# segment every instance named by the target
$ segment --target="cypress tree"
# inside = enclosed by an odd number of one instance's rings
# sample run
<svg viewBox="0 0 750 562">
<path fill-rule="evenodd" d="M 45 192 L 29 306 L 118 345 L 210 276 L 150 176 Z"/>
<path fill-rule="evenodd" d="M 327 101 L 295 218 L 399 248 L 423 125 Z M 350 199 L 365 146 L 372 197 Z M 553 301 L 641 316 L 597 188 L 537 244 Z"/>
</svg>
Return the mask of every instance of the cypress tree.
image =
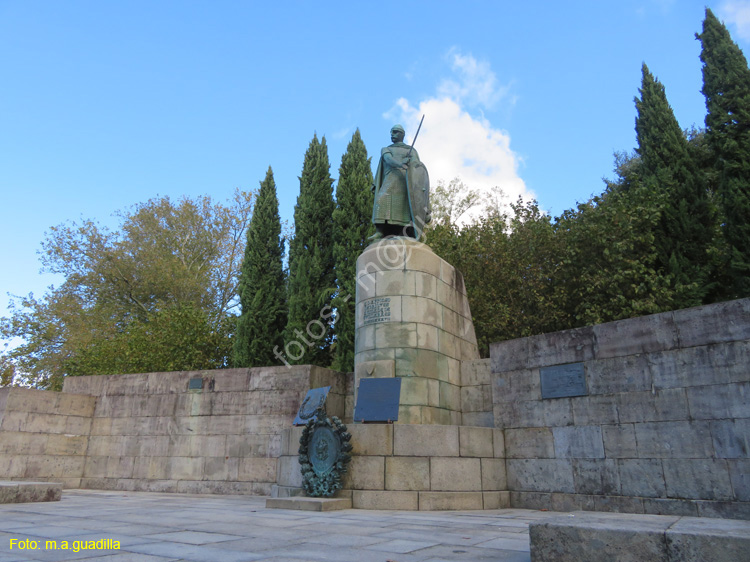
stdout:
<svg viewBox="0 0 750 562">
<path fill-rule="evenodd" d="M 729 248 L 729 269 L 734 284 L 728 296 L 734 298 L 750 295 L 750 72 L 747 61 L 739 47 L 733 42 L 726 27 L 716 18 L 710 9 L 706 9 L 706 16 L 703 23 L 703 32 L 696 37 L 702 42 L 701 59 L 703 63 L 703 90 L 707 105 L 706 128 L 706 140 L 712 153 L 718 179 L 716 188 L 723 215 L 722 219 L 724 236 Z"/>
<path fill-rule="evenodd" d="M 247 241 L 239 281 L 241 315 L 238 319 L 232 357 L 234 367 L 268 366 L 279 362 L 278 357 L 274 355 L 274 348 L 283 345 L 283 336 L 287 314 L 285 277 L 283 268 L 284 242 L 282 236 L 275 182 L 270 165 L 265 178 L 261 183 L 259 192 L 247 233 Z"/>
<path fill-rule="evenodd" d="M 294 211 L 295 233 L 290 245 L 289 260 L 289 315 L 285 333 L 285 361 L 291 364 L 311 364 L 328 367 L 331 363 L 330 350 L 332 335 L 329 325 L 332 315 L 331 302 L 335 284 L 333 253 L 333 215 L 334 207 L 332 181 L 325 136 L 320 142 L 315 134 L 306 152 L 300 182 L 300 191 Z"/>
<path fill-rule="evenodd" d="M 658 268 L 671 276 L 671 285 L 674 291 L 674 308 L 684 308 L 701 304 L 708 291 L 708 280 L 710 276 L 709 250 L 714 231 L 714 214 L 704 184 L 690 153 L 688 142 L 675 117 L 666 97 L 664 87 L 651 73 L 644 62 L 642 69 L 642 85 L 640 91 L 640 99 L 635 99 L 637 111 L 636 128 L 638 146 L 636 150 L 641 160 L 640 171 L 641 179 L 649 189 L 655 189 L 664 193 L 660 219 L 655 234 Z"/>
<path fill-rule="evenodd" d="M 371 219 L 373 203 L 371 159 L 367 155 L 366 148 L 357 129 L 348 145 L 339 169 L 339 179 L 336 190 L 336 208 L 333 213 L 334 235 L 334 244 L 333 249 L 338 291 L 333 303 L 336 310 L 336 341 L 333 368 L 345 372 L 352 371 L 354 367 L 354 355 L 356 268 L 356 260 L 367 244 L 366 239 L 375 232 Z"/>
</svg>

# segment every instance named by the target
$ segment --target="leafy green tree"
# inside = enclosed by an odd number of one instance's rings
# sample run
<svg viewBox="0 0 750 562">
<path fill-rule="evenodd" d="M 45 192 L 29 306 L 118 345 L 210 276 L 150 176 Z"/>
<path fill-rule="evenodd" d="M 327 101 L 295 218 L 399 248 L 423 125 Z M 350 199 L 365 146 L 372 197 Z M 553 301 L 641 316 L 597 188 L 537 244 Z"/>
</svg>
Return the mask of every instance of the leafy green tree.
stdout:
<svg viewBox="0 0 750 562">
<path fill-rule="evenodd" d="M 715 213 L 705 184 L 689 148 L 688 142 L 675 117 L 666 97 L 663 85 L 652 75 L 647 66 L 643 63 L 640 97 L 635 100 L 637 112 L 636 127 L 638 146 L 635 151 L 640 156 L 639 176 L 648 189 L 663 192 L 659 221 L 656 227 L 654 243 L 657 250 L 657 267 L 671 276 L 671 285 L 675 292 L 673 306 L 679 308 L 701 305 L 710 288 L 709 283 L 712 276 L 710 248 L 716 231 Z"/>
<path fill-rule="evenodd" d="M 481 355 L 486 356 L 491 342 L 593 324 L 673 309 L 674 291 L 670 285 L 670 277 L 658 268 L 658 252 L 654 241 L 666 195 L 647 186 L 633 170 L 641 169 L 640 157 L 622 159 L 620 173 L 629 173 L 628 184 L 612 186 L 606 193 L 578 206 L 554 220 L 547 214 L 540 211 L 536 202 L 516 202 L 506 211 L 495 208 L 482 219 L 461 227 L 439 218 L 428 230 L 427 241 L 434 251 L 460 270 L 464 276 Z M 434 204 L 436 208 L 453 208 L 452 203 L 438 200 Z"/>
<path fill-rule="evenodd" d="M 233 363 L 235 367 L 249 367 L 271 365 L 278 361 L 273 352 L 274 348 L 283 345 L 283 333 L 287 319 L 286 296 L 286 282 L 283 268 L 284 240 L 282 236 L 275 182 L 270 165 L 265 178 L 262 182 L 247 232 L 247 241 L 239 281 L 239 290 L 241 314 L 238 319 L 233 348 Z"/>
<path fill-rule="evenodd" d="M 560 251 L 550 217 L 540 211 L 536 202 L 511 204 L 512 215 L 498 208 L 491 209 L 485 217 L 460 227 L 453 223 L 451 217 L 460 215 L 471 193 L 459 180 L 434 193 L 433 208 L 438 210 L 434 223 L 428 228 L 426 241 L 435 252 L 462 272 L 467 290 L 480 353 L 486 357 L 492 342 L 557 330 L 567 327 L 562 321 L 561 307 L 555 301 L 555 272 L 559 264 L 558 256 Z M 460 185 L 462 189 L 451 189 Z"/>
<path fill-rule="evenodd" d="M 300 191 L 294 211 L 295 233 L 290 245 L 289 265 L 288 300 L 289 305 L 284 350 L 278 350 L 277 359 L 290 364 L 311 364 L 328 367 L 332 362 L 330 351 L 332 336 L 329 324 L 333 315 L 331 303 L 335 285 L 335 276 L 333 254 L 333 218 L 334 207 L 332 181 L 325 136 L 320 142 L 315 134 L 306 152 L 300 182 Z"/>
<path fill-rule="evenodd" d="M 233 327 L 239 268 L 246 227 L 251 214 L 253 194 L 238 192 L 230 205 L 215 204 L 208 196 L 171 202 L 167 197 L 154 199 L 117 214 L 120 222 L 118 230 L 110 230 L 90 220 L 50 228 L 43 243 L 42 269 L 65 276 L 64 282 L 39 299 L 31 295 L 11 303 L 11 316 L 0 321 L 0 337 L 21 338 L 23 342 L 5 354 L 13 362 L 17 379 L 25 384 L 42 388 L 60 388 L 65 375 L 141 371 L 147 363 L 150 370 L 168 370 L 179 364 L 181 369 L 227 366 L 229 347 L 218 343 L 217 338 L 227 338 Z M 185 360 L 191 353 L 176 343 L 169 344 L 170 338 L 181 333 L 204 334 L 206 341 L 195 340 L 192 345 L 208 358 L 193 363 Z M 110 346 L 128 349 L 128 354 L 115 360 L 104 352 Z M 163 361 L 154 365 L 149 356 L 163 357 Z"/>
<path fill-rule="evenodd" d="M 336 338 L 333 367 L 338 370 L 348 372 L 354 370 L 354 356 L 356 269 L 357 259 L 367 245 L 367 238 L 375 232 L 371 219 L 373 203 L 371 159 L 368 157 L 366 148 L 357 128 L 342 158 L 336 192 L 336 207 L 333 213 L 333 252 L 338 290 L 333 302 L 336 312 L 335 328 Z"/>
<path fill-rule="evenodd" d="M 15 381 L 15 366 L 8 356 L 5 353 L 0 356 L 0 387 L 12 386 Z M 7 349 L 7 343 L 6 345 L 6 351 Z"/>
<path fill-rule="evenodd" d="M 612 190 L 579 205 L 577 209 L 565 211 L 556 221 L 555 228 L 561 249 L 560 266 L 556 271 L 558 296 L 557 300 L 564 309 L 567 327 L 575 327 L 672 310 L 674 292 L 670 287 L 670 277 L 658 268 L 658 253 L 655 243 L 655 236 L 665 198 L 664 192 L 654 190 L 641 182 L 633 182 L 627 190 Z"/>
<path fill-rule="evenodd" d="M 714 164 L 718 174 L 717 191 L 722 212 L 724 236 L 729 248 L 729 268 L 733 283 L 728 298 L 736 298 L 750 295 L 750 126 L 750 71 L 745 57 L 739 47 L 732 40 L 727 29 L 707 7 L 702 33 L 697 36 L 702 44 L 701 59 L 703 63 L 703 91 L 708 112 L 706 118 L 706 141 L 712 152 Z"/>
<path fill-rule="evenodd" d="M 191 303 L 170 304 L 149 314 L 147 321 L 127 323 L 122 331 L 115 332 L 110 338 L 93 338 L 91 344 L 81 349 L 65 362 L 68 376 L 98 374 L 116 374 L 132 372 L 152 372 L 222 368 L 227 366 L 227 359 L 231 351 L 231 336 L 234 326 L 235 317 L 225 317 L 217 326 L 212 322 L 207 311 L 197 308 Z"/>
<path fill-rule="evenodd" d="M 460 178 L 456 177 L 447 184 L 442 180 L 438 180 L 435 186 L 431 188 L 432 225 L 457 225 L 462 224 L 462 219 L 466 213 L 482 203 L 482 198 L 477 191 L 469 188 L 462 182 Z"/>
</svg>

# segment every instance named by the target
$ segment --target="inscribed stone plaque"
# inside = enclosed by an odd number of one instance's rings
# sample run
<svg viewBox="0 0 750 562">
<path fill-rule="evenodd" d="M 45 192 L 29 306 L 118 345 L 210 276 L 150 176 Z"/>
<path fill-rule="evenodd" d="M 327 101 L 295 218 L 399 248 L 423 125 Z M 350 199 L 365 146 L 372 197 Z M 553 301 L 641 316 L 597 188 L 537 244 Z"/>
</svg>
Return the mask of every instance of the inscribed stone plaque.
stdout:
<svg viewBox="0 0 750 562">
<path fill-rule="evenodd" d="M 588 394 L 587 390 L 583 363 L 572 363 L 570 364 L 558 365 L 540 368 L 541 386 L 542 399 L 564 397 L 583 396 Z"/>
<path fill-rule="evenodd" d="M 390 297 L 386 297 L 382 298 L 376 298 L 364 302 L 364 325 L 373 323 L 386 322 L 390 321 L 391 312 L 390 311 Z"/>
<path fill-rule="evenodd" d="M 396 377 L 392 378 L 366 378 L 360 379 L 354 417 L 354 422 L 392 422 L 398 420 L 398 412 L 400 397 L 401 378 Z"/>
<path fill-rule="evenodd" d="M 331 387 L 327 386 L 313 389 L 310 389 L 307 393 L 305 398 L 301 404 L 298 412 L 293 423 L 295 426 L 304 425 L 315 415 L 315 411 L 320 408 L 324 408 L 327 395 Z"/>
</svg>

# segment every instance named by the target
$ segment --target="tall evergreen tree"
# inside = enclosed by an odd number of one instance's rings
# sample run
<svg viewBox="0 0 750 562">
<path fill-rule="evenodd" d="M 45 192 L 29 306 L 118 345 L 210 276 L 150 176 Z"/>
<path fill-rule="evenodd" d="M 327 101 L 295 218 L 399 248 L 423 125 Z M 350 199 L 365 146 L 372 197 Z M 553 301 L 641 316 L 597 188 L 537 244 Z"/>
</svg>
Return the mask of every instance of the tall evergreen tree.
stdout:
<svg viewBox="0 0 750 562">
<path fill-rule="evenodd" d="M 701 304 L 709 289 L 710 265 L 710 247 L 715 230 L 714 212 L 700 174 L 689 150 L 688 142 L 675 117 L 666 97 L 664 87 L 651 73 L 644 62 L 642 69 L 642 84 L 639 98 L 635 99 L 637 111 L 636 128 L 638 146 L 635 150 L 640 157 L 640 178 L 647 187 L 664 193 L 661 215 L 655 234 L 658 267 L 671 276 L 671 285 L 674 291 L 674 308 L 684 308 Z"/>
<path fill-rule="evenodd" d="M 703 63 L 703 93 L 706 99 L 707 112 L 706 121 L 706 140 L 712 152 L 718 176 L 717 191 L 723 215 L 724 235 L 730 249 L 729 267 L 734 283 L 729 297 L 742 297 L 750 295 L 750 74 L 747 61 L 739 47 L 733 42 L 726 27 L 716 18 L 710 9 L 706 9 L 706 16 L 703 23 L 703 32 L 697 36 L 702 44 L 701 59 Z"/>
<path fill-rule="evenodd" d="M 287 318 L 285 275 L 283 269 L 284 242 L 282 236 L 275 182 L 270 165 L 265 178 L 261 183 L 259 193 L 247 233 L 247 242 L 239 282 L 241 313 L 237 323 L 232 356 L 234 367 L 247 367 L 271 365 L 279 361 L 274 355 L 274 347 L 283 345 L 283 334 Z"/>
<path fill-rule="evenodd" d="M 367 155 L 367 150 L 357 128 L 342 158 L 336 192 L 336 208 L 333 213 L 334 235 L 334 244 L 333 249 L 338 291 L 333 303 L 336 310 L 336 343 L 333 367 L 344 372 L 352 371 L 354 367 L 355 299 L 356 281 L 356 260 L 367 244 L 366 240 L 374 231 L 371 218 L 373 204 L 371 160 Z"/>
<path fill-rule="evenodd" d="M 289 262 L 289 314 L 285 334 L 285 344 L 283 360 L 291 364 L 312 364 L 328 367 L 331 363 L 330 348 L 332 334 L 328 324 L 332 317 L 331 303 L 335 281 L 333 254 L 333 218 L 334 207 L 332 181 L 325 136 L 320 142 L 315 134 L 305 155 L 300 182 L 300 191 L 294 211 L 295 233 L 290 245 Z"/>
</svg>

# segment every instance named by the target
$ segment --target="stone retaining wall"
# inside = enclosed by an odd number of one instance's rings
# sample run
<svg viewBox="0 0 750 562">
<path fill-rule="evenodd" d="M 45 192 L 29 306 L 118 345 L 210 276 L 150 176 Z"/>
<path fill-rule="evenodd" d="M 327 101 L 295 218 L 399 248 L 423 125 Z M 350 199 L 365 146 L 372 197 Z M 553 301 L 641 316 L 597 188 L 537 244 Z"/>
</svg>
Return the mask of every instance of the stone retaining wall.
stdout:
<svg viewBox="0 0 750 562">
<path fill-rule="evenodd" d="M 268 495 L 276 479 L 276 465 L 281 446 L 280 431 L 290 425 L 308 388 L 332 385 L 328 406 L 329 411 L 345 417 L 346 375 L 317 367 L 299 366 L 294 368 L 279 367 L 107 376 L 73 377 L 66 379 L 63 393 L 40 393 L 63 402 L 70 400 L 71 392 L 91 395 L 84 397 L 90 407 L 88 422 L 90 430 L 83 439 L 87 441 L 86 457 L 79 457 L 78 482 L 69 480 L 66 486 L 87 488 L 206 493 L 243 493 Z M 198 388 L 190 389 L 190 379 L 197 381 Z M 44 473 L 37 476 L 54 476 Z"/>
<path fill-rule="evenodd" d="M 79 487 L 83 473 L 88 441 L 96 399 L 91 396 L 17 388 L 2 388 L 0 392 L 0 480 L 29 480 L 46 481 L 53 480 L 73 489 Z"/>
<path fill-rule="evenodd" d="M 561 510 L 577 509 L 645 513 L 750 518 L 750 298 L 736 301 L 654 315 L 493 344 L 491 350 L 495 426 L 505 432 L 508 480 L 512 506 Z M 585 377 L 585 395 L 543 399 L 540 372 L 552 365 L 582 363 Z"/>
<path fill-rule="evenodd" d="M 307 389 L 331 385 L 327 411 L 349 423 L 355 455 L 347 484 L 355 507 L 414 509 L 484 509 L 506 505 L 567 511 L 574 509 L 750 519 L 750 299 L 746 299 L 493 344 L 490 360 L 465 360 L 451 378 L 450 425 L 405 424 L 385 425 L 352 425 L 353 376 L 310 366 L 67 378 L 62 393 L 13 388 L 0 390 L 0 479 L 60 480 L 67 487 L 192 492 L 270 494 L 274 483 L 288 488 L 301 485 L 296 453 L 301 428 L 289 429 Z M 581 383 L 557 388 L 564 396 L 553 398 L 540 384 L 550 367 L 574 364 L 581 368 Z M 427 381 L 426 402 L 441 405 L 441 379 L 405 376 L 404 380 Z M 386 375 L 398 376 L 394 358 Z"/>
<path fill-rule="evenodd" d="M 354 457 L 346 482 L 354 506 L 387 509 L 487 509 L 507 505 L 503 433 L 490 427 L 351 424 L 353 376 L 315 367 L 300 366 L 289 369 L 284 367 L 66 378 L 63 393 L 24 389 L 0 389 L 0 441 L 4 453 L 0 458 L 0 477 L 63 481 L 66 488 L 82 488 L 203 493 L 238 493 L 270 495 L 273 485 L 298 486 L 302 483 L 296 452 L 302 429 L 290 427 L 307 389 L 332 385 L 327 404 L 328 413 L 343 418 L 353 435 Z M 461 372 L 468 389 L 462 402 L 488 426 L 487 398 L 489 387 L 489 362 L 476 360 Z"/>
</svg>

